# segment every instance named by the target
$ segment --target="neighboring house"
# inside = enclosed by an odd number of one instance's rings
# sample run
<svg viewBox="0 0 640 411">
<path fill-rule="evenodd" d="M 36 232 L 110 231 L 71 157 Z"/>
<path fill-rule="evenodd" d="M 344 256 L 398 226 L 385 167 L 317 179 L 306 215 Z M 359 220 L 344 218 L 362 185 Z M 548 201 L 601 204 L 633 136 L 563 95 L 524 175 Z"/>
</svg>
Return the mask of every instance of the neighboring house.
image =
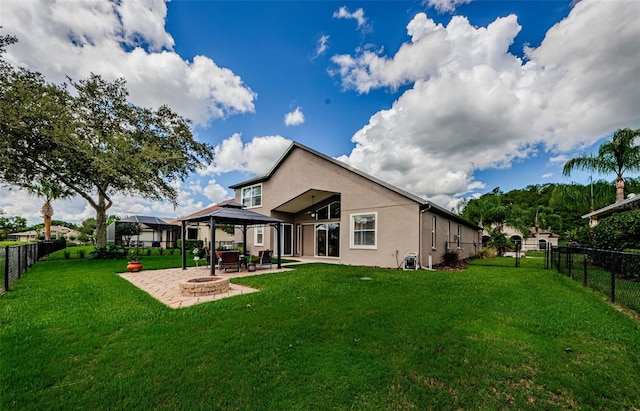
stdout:
<svg viewBox="0 0 640 411">
<path fill-rule="evenodd" d="M 479 250 L 482 228 L 424 199 L 393 186 L 341 162 L 302 145 L 294 142 L 267 174 L 232 186 L 236 195 L 236 201 L 253 211 L 283 220 L 281 244 L 275 244 L 275 230 L 270 227 L 258 227 L 247 229 L 247 248 L 253 255 L 264 249 L 280 249 L 283 256 L 298 256 L 337 261 L 344 264 L 398 268 L 408 253 L 418 253 L 421 267 L 438 264 L 447 249 L 459 251 L 459 258 L 470 258 Z"/>
<path fill-rule="evenodd" d="M 529 229 L 529 237 L 524 241 L 522 233 L 518 230 L 510 226 L 504 226 L 502 232 L 515 244 L 520 242 L 522 251 L 545 250 L 549 244 L 556 247 L 558 244 L 559 235 L 543 230 L 538 229 L 537 234 L 534 226 Z M 483 233 L 483 242 L 489 238 L 489 233 L 485 230 Z"/>
<path fill-rule="evenodd" d="M 199 223 L 194 227 L 192 223 L 187 228 L 186 238 L 202 240 L 205 247 L 209 244 L 211 234 L 209 225 L 205 223 Z M 215 234 L 215 239 L 216 243 L 214 246 L 215 249 L 224 248 L 236 248 L 238 244 L 235 239 L 235 234 L 230 234 L 219 228 L 217 228 Z M 222 202 L 186 216 L 181 217 L 174 221 L 178 224 L 181 224 L 180 221 L 185 219 L 208 214 L 219 209 L 224 205 L 235 201 L 235 199 L 230 199 Z"/>
<path fill-rule="evenodd" d="M 63 237 L 68 241 L 76 242 L 78 237 L 81 233 L 73 229 L 67 227 L 52 225 L 51 228 L 51 239 L 57 239 Z M 33 230 L 23 232 L 15 233 L 8 234 L 7 238 L 14 241 L 27 242 L 33 242 L 37 241 L 39 236 L 44 238 L 44 227 L 41 231 L 37 231 Z"/>
<path fill-rule="evenodd" d="M 630 193 L 626 199 L 614 203 L 610 205 L 582 216 L 582 218 L 589 218 L 589 225 L 592 227 L 598 224 L 599 219 L 605 218 L 617 213 L 623 212 L 640 208 L 640 195 Z"/>
<path fill-rule="evenodd" d="M 107 227 L 107 244 L 118 244 L 126 246 L 151 247 L 176 248 L 176 242 L 180 237 L 180 224 L 167 220 L 156 217 L 146 216 L 132 216 L 114 222 Z M 130 223 L 139 224 L 140 228 L 140 234 L 131 237 L 130 244 L 124 244 L 124 239 L 116 235 L 116 227 L 121 224 Z"/>
</svg>

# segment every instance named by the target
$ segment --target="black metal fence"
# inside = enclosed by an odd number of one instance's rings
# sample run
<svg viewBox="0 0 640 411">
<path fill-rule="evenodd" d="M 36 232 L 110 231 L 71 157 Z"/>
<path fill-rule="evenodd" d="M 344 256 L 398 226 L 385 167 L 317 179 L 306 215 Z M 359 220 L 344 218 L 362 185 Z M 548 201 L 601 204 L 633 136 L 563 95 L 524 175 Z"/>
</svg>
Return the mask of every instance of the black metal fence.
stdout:
<svg viewBox="0 0 640 411">
<path fill-rule="evenodd" d="M 599 291 L 605 295 L 612 301 L 624 307 L 640 313 L 640 254 L 635 253 L 577 247 L 561 246 L 555 246 L 550 248 L 545 264 L 547 268 L 551 267 L 586 286 Z"/>
<path fill-rule="evenodd" d="M 11 283 L 17 279 L 33 265 L 37 261 L 43 257 L 55 251 L 66 248 L 66 241 L 49 241 L 47 242 L 40 242 L 31 244 L 14 246 L 7 246 L 0 248 L 0 272 L 3 273 L 4 280 L 0 288 L 0 294 L 8 291 Z"/>
</svg>

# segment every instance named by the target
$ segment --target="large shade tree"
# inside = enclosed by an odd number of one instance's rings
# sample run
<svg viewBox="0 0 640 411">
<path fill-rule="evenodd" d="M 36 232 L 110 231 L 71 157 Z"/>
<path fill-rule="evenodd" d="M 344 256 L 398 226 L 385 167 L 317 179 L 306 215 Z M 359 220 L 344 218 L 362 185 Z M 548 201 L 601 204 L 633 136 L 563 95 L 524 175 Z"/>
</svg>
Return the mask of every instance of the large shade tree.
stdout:
<svg viewBox="0 0 640 411">
<path fill-rule="evenodd" d="M 129 102 L 124 80 L 107 81 L 96 74 L 77 82 L 69 80 L 76 93 L 70 93 L 66 87 L 47 83 L 40 74 L 24 69 L 16 69 L 0 58 L 0 181 L 25 188 L 37 181 L 46 179 L 74 192 L 84 198 L 96 212 L 96 245 L 103 248 L 106 244 L 106 213 L 113 204 L 113 194 L 138 195 L 150 200 L 167 200 L 177 206 L 178 190 L 174 183 L 185 179 L 202 164 L 209 163 L 213 158 L 212 146 L 194 141 L 189 122 L 165 105 L 156 110 L 137 106 Z M 0 49 L 11 42 L 12 38 L 0 37 Z"/>
<path fill-rule="evenodd" d="M 624 199 L 624 191 L 625 185 L 623 175 L 626 172 L 640 171 L 640 129 L 633 130 L 628 128 L 617 130 L 613 135 L 612 139 L 603 143 L 599 148 L 597 156 L 590 155 L 586 155 L 574 158 L 565 163 L 563 170 L 563 174 L 568 176 L 575 170 L 592 171 L 601 174 L 615 173 L 616 177 L 616 202 Z"/>
</svg>

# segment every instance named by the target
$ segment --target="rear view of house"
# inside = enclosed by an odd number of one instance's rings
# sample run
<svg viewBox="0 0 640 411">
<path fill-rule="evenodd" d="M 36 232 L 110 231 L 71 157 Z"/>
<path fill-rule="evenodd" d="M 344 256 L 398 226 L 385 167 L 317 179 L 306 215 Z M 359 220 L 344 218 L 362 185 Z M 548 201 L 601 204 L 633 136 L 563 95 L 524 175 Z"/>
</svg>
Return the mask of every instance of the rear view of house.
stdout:
<svg viewBox="0 0 640 411">
<path fill-rule="evenodd" d="M 246 247 L 253 255 L 264 249 L 279 249 L 283 256 L 298 256 L 335 261 L 345 264 L 396 268 L 402 265 L 405 255 L 417 252 L 420 266 L 439 263 L 446 250 L 456 250 L 461 258 L 473 257 L 480 244 L 481 228 L 430 202 L 366 174 L 350 166 L 297 143 L 293 143 L 268 173 L 232 186 L 235 191 L 235 200 L 255 212 L 283 220 L 281 243 L 275 244 L 276 235 L 272 227 L 255 227 L 249 229 Z"/>
</svg>

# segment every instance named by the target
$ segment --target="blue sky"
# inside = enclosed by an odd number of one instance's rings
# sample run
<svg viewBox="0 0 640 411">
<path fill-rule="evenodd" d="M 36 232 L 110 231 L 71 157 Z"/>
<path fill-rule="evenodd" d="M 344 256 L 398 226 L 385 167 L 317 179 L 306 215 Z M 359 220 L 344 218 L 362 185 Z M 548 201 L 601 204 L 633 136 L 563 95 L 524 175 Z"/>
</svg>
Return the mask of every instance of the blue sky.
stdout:
<svg viewBox="0 0 640 411">
<path fill-rule="evenodd" d="M 216 161 L 179 186 L 181 204 L 176 210 L 169 204 L 120 195 L 109 214 L 174 216 L 187 214 L 232 196 L 228 186 L 268 170 L 292 140 L 301 143 L 448 208 L 460 201 L 500 187 L 503 191 L 552 182 L 587 182 L 586 174 L 563 177 L 560 170 L 567 158 L 593 151 L 617 128 L 640 128 L 640 2 L 632 0 L 532 1 L 445 0 L 336 2 L 332 1 L 266 1 L 124 0 L 117 2 L 6 0 L 0 7 L 0 22 L 4 33 L 16 34 L 21 41 L 6 52 L 8 61 L 44 73 L 50 81 L 63 82 L 66 75 L 79 79 L 93 72 L 110 79 L 125 77 L 134 103 L 154 107 L 164 103 L 194 122 L 194 135 L 215 147 Z M 31 223 L 39 222 L 40 200 L 15 191 L 0 197 L 0 206 L 7 214 L 27 217 Z M 95 214 L 80 198 L 54 203 L 56 218 L 77 222 Z"/>
</svg>

